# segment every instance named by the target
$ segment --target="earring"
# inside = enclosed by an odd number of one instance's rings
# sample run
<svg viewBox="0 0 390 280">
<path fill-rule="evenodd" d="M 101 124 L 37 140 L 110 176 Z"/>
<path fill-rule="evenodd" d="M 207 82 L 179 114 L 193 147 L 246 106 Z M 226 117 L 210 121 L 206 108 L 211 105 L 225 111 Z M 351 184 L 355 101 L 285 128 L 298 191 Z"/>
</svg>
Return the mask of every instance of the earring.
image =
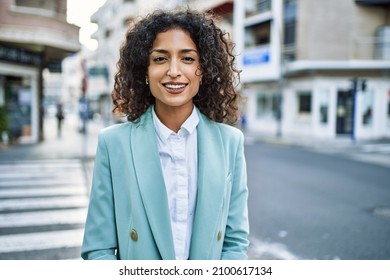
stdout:
<svg viewBox="0 0 390 280">
<path fill-rule="evenodd" d="M 146 75 L 145 80 L 146 85 L 149 85 L 149 81 L 147 76 Z"/>
</svg>

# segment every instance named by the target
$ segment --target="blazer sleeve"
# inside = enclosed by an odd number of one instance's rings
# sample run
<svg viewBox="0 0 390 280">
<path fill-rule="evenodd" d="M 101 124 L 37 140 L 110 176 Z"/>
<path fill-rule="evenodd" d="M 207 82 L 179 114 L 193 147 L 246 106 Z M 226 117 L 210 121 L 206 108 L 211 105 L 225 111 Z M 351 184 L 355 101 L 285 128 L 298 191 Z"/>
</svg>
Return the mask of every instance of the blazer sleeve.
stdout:
<svg viewBox="0 0 390 280">
<path fill-rule="evenodd" d="M 113 260 L 117 259 L 116 251 L 117 245 L 117 235 L 115 218 L 114 199 L 110 167 L 109 154 L 104 136 L 101 132 L 98 139 L 98 145 L 95 160 L 90 199 L 84 234 L 83 245 L 82 243 L 81 254 L 82 258 L 87 260 L 98 259 L 106 259 Z"/>
<path fill-rule="evenodd" d="M 247 180 L 246 163 L 244 153 L 244 138 L 242 133 L 240 131 L 239 143 L 238 145 L 234 163 L 234 173 L 232 179 L 232 186 L 230 199 L 230 203 L 227 222 L 223 247 L 222 252 L 221 259 L 231 260 L 238 259 L 247 259 L 247 252 L 249 244 L 248 238 L 249 232 L 248 210 L 247 207 L 248 195 Z"/>
</svg>

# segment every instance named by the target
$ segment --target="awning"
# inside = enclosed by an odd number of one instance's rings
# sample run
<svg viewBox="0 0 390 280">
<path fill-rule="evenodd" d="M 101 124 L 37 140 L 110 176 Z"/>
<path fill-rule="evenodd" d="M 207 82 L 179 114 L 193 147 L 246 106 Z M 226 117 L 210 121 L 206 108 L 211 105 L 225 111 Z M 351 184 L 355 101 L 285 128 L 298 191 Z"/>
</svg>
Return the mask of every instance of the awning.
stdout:
<svg viewBox="0 0 390 280">
<path fill-rule="evenodd" d="M 355 3 L 365 5 L 390 5 L 390 0 L 355 0 Z"/>
</svg>

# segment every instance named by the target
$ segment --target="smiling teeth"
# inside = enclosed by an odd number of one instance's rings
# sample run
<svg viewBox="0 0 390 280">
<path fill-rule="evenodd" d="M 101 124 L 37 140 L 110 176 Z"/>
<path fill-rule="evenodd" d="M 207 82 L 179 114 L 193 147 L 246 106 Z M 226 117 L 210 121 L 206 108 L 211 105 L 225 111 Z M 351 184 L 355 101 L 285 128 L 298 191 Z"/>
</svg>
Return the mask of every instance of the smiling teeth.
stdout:
<svg viewBox="0 0 390 280">
<path fill-rule="evenodd" d="M 169 84 L 164 85 L 168 88 L 173 89 L 180 89 L 185 87 L 185 85 L 179 85 Z"/>
</svg>

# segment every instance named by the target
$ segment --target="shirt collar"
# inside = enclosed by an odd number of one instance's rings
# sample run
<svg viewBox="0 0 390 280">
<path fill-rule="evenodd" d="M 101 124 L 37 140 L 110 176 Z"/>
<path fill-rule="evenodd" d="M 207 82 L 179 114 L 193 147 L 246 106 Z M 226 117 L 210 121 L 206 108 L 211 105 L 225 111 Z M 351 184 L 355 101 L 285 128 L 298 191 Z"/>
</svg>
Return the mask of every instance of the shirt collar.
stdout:
<svg viewBox="0 0 390 280">
<path fill-rule="evenodd" d="M 152 109 L 153 120 L 155 128 L 156 131 L 159 138 L 165 143 L 171 134 L 175 132 L 170 129 L 163 124 L 160 120 L 155 112 L 154 107 L 154 105 Z M 185 121 L 182 125 L 179 131 L 183 129 L 184 129 L 189 133 L 187 134 L 192 134 L 195 130 L 199 122 L 199 116 L 195 106 L 194 107 L 191 114 Z"/>
</svg>

